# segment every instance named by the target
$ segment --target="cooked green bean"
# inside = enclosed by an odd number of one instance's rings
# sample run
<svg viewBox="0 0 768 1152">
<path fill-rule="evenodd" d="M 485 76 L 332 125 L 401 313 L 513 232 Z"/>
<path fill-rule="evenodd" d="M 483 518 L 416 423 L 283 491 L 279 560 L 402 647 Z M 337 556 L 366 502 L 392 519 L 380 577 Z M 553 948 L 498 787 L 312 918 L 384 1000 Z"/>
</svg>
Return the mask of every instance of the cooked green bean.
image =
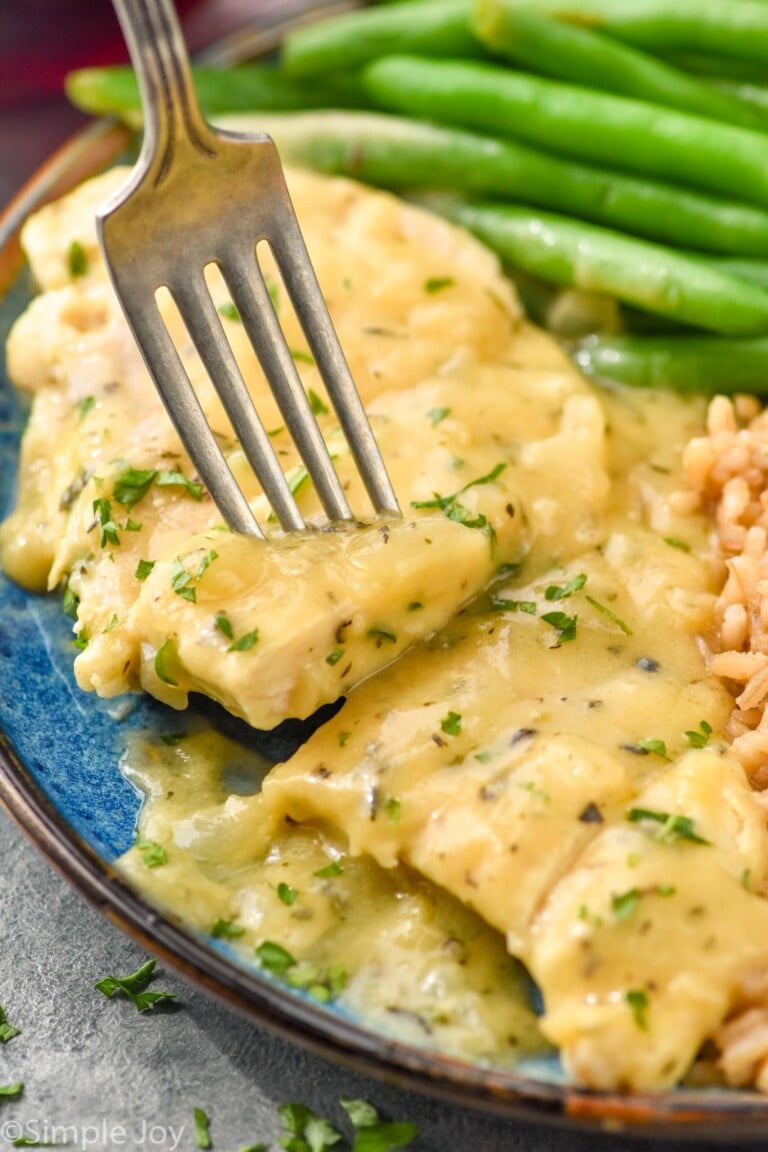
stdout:
<svg viewBox="0 0 768 1152">
<path fill-rule="evenodd" d="M 573 360 L 584 373 L 592 377 L 640 387 L 667 387 L 682 391 L 708 394 L 746 392 L 768 395 L 768 339 L 743 340 L 701 336 L 628 337 L 591 338 L 582 342 L 572 353 Z"/>
<path fill-rule="evenodd" d="M 740 200 L 768 206 L 768 139 L 762 134 L 632 100 L 514 72 L 490 64 L 431 60 L 406 56 L 395 56 L 372 62 L 363 72 L 364 85 L 375 102 L 413 115 L 469 127 L 489 134 L 522 138 L 567 155 L 677 183 L 696 186 Z"/>
<path fill-rule="evenodd" d="M 360 10 L 304 26 L 287 36 L 282 49 L 281 60 L 286 71 L 293 75 L 339 74 L 358 67 L 375 58 L 397 52 L 410 52 L 449 57 L 484 56 L 485 52 L 470 31 L 471 0 L 419 0 L 414 4 Z"/>
<path fill-rule="evenodd" d="M 701 328 L 728 335 L 756 335 L 768 332 L 768 295 L 758 287 L 708 266 L 704 261 L 681 254 L 667 248 L 551 214 L 505 205 L 473 204 L 451 198 L 432 198 L 431 207 L 469 230 L 512 265 L 556 284 L 609 295 L 647 311 Z"/>
<path fill-rule="evenodd" d="M 599 223 L 645 237 L 704 251 L 746 256 L 768 256 L 768 213 L 753 207 L 715 200 L 694 192 L 572 162 L 511 141 L 505 142 L 446 127 L 376 113 L 318 111 L 305 113 L 255 116 L 251 127 L 271 133 L 285 160 L 329 173 L 346 175 L 395 190 L 426 186 L 499 197 L 546 208 Z"/>
<path fill-rule="evenodd" d="M 744 127 L 768 131 L 768 116 L 726 93 L 721 92 L 633 47 L 621 43 L 601 33 L 552 18 L 517 0 L 481 0 L 475 5 L 473 28 L 491 51 L 524 66 L 562 80 L 643 100 Z"/>
<path fill-rule="evenodd" d="M 657 53 L 690 52 L 755 61 L 764 65 L 768 57 L 768 7 L 764 0 L 627 0 L 524 0 L 538 11 L 580 24 L 607 30 L 614 36 L 638 47 Z"/>
<path fill-rule="evenodd" d="M 282 111 L 321 107 L 365 106 L 366 99 L 360 83 L 352 76 L 322 78 L 322 82 L 303 80 L 286 76 L 273 67 L 262 65 L 246 65 L 233 69 L 197 67 L 193 70 L 196 91 L 204 113 L 209 116 L 225 113 L 258 109 Z M 70 74 L 66 81 L 66 91 L 70 100 L 83 111 L 97 115 L 115 115 L 135 126 L 141 125 L 142 116 L 138 85 L 133 70 L 127 67 L 86 68 Z"/>
</svg>

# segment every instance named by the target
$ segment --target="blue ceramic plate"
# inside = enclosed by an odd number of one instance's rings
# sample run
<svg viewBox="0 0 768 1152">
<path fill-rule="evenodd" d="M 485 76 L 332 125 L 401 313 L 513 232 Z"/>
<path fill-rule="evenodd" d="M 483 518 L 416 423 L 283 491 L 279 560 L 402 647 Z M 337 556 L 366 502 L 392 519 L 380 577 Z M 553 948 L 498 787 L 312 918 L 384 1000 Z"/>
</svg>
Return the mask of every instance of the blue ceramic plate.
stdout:
<svg viewBox="0 0 768 1152">
<path fill-rule="evenodd" d="M 60 596 L 34 597 L 20 590 L 0 573 L 0 797 L 43 852 L 88 899 L 148 948 L 210 992 L 255 1019 L 322 1053 L 369 1073 L 485 1110 L 581 1126 L 621 1128 L 635 1132 L 729 1140 L 764 1137 L 768 1122 L 768 1101 L 753 1094 L 682 1089 L 665 1095 L 625 1097 L 581 1091 L 567 1084 L 556 1058 L 522 1062 L 515 1073 L 496 1071 L 383 1037 L 332 1005 L 318 1005 L 259 970 L 246 967 L 219 942 L 202 938 L 162 915 L 122 882 L 112 864 L 133 841 L 140 798 L 117 767 L 131 729 L 164 731 L 173 721 L 162 706 L 146 698 L 132 700 L 127 717 L 119 718 L 126 710 L 78 690 L 74 682 L 71 622 L 62 614 Z M 123 130 L 101 122 L 76 138 L 51 160 L 0 221 L 0 348 L 10 327 L 31 298 L 32 286 L 18 254 L 18 226 L 28 212 L 101 169 L 123 152 L 130 141 Z M 19 440 L 25 421 L 25 409 L 0 367 L 0 518 L 13 504 Z M 272 735 L 240 731 L 243 738 L 275 760 L 284 757 L 307 733 L 306 727 L 288 724 Z M 224 725 L 225 717 L 206 707 L 207 722 Z M 247 37 L 248 48 L 260 47 L 258 38 Z M 267 41 L 272 43 L 280 28 L 270 28 Z"/>
</svg>

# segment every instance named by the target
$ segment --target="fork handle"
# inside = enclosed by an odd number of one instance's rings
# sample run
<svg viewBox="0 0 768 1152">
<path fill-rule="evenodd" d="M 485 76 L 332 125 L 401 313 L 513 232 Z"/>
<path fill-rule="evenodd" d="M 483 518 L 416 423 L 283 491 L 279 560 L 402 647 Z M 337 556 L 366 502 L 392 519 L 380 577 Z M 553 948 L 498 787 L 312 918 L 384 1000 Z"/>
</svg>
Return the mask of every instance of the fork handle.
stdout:
<svg viewBox="0 0 768 1152">
<path fill-rule="evenodd" d="M 196 151 L 209 155 L 215 155 L 215 139 L 202 115 L 194 89 L 190 62 L 172 0 L 112 0 L 139 80 L 144 114 L 144 132 L 141 158 L 146 168 L 154 171 L 156 183 L 161 182 L 171 163 L 176 150 L 191 145 Z"/>
</svg>

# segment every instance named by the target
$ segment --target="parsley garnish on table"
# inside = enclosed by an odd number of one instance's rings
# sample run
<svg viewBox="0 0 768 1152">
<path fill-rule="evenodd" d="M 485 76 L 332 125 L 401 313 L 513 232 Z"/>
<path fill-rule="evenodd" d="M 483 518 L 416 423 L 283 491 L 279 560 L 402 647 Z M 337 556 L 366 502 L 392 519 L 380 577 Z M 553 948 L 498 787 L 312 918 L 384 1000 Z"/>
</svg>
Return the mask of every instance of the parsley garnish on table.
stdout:
<svg viewBox="0 0 768 1152">
<path fill-rule="evenodd" d="M 22 1033 L 20 1029 L 8 1023 L 6 1015 L 2 1005 L 0 1005 L 0 1043 L 6 1043 Z"/>
<path fill-rule="evenodd" d="M 106 976 L 96 983 L 95 987 L 109 999 L 119 994 L 125 995 L 134 1005 L 139 1013 L 176 1000 L 177 995 L 165 992 L 156 992 L 147 990 L 147 986 L 153 976 L 157 961 L 151 959 L 133 973 L 125 977 Z"/>
</svg>

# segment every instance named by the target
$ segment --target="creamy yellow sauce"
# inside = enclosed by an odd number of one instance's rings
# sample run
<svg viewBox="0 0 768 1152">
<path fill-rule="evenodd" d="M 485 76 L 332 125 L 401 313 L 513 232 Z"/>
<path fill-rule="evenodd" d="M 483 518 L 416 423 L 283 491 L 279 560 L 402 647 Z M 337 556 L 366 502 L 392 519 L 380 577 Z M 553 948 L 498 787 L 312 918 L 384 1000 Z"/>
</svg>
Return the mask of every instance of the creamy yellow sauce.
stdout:
<svg viewBox="0 0 768 1152">
<path fill-rule="evenodd" d="M 78 682 L 106 696 L 141 687 L 177 709 L 201 691 L 255 726 L 267 728 L 343 696 L 346 703 L 288 761 L 267 773 L 250 753 L 214 734 L 189 728 L 168 745 L 150 736 L 127 749 L 125 769 L 146 794 L 138 843 L 120 863 L 130 881 L 197 931 L 218 933 L 242 963 L 261 963 L 318 999 L 337 998 L 377 1029 L 502 1068 L 552 1042 L 577 1081 L 597 1088 L 660 1089 L 680 1079 L 768 961 L 768 835 L 762 814 L 722 736 L 733 702 L 721 682 L 706 673 L 701 644 L 709 629 L 715 584 L 706 520 L 683 481 L 681 450 L 703 425 L 703 404 L 663 393 L 599 392 L 577 375 L 550 339 L 527 324 L 493 258 L 469 237 L 387 196 L 296 172 L 291 183 L 309 247 L 403 507 L 403 520 L 285 538 L 276 530 L 180 327 L 173 328 L 214 426 L 271 538 L 265 543 L 228 534 L 196 480 L 126 334 L 96 254 L 88 215 L 113 174 L 28 225 L 27 248 L 44 291 L 17 325 L 9 344 L 10 371 L 36 398 L 23 450 L 19 506 L 0 531 L 0 555 L 7 572 L 30 588 L 66 584 L 77 603 Z M 223 321 L 288 471 L 298 465 L 237 321 Z M 356 509 L 365 503 L 331 413 L 319 415 Z M 71 280 L 64 255 L 75 238 L 91 259 L 87 276 Z M 521 962 L 539 985 L 546 1013 L 535 1021 Z M 316 368 L 298 356 L 302 379 L 326 407 Z M 321 523 L 311 485 L 303 484 L 298 499 L 312 523 Z M 283 300 L 289 345 L 301 348 L 301 332 Z"/>
</svg>

